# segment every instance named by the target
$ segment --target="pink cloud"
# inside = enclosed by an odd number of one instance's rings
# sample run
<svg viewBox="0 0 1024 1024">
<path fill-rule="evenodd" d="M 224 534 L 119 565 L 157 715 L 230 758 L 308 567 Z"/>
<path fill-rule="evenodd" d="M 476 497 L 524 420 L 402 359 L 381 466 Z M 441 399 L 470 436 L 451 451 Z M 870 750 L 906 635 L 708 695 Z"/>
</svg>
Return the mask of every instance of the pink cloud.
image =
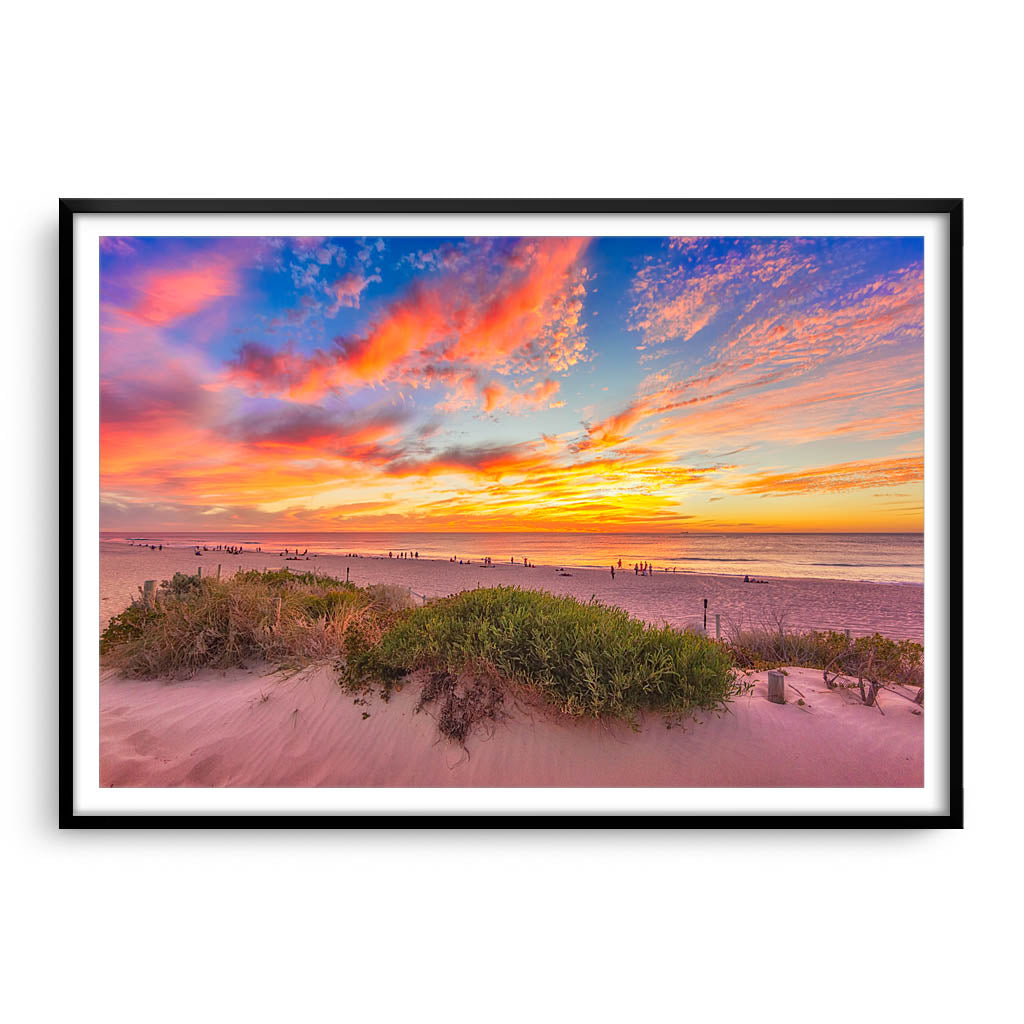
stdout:
<svg viewBox="0 0 1024 1024">
<path fill-rule="evenodd" d="M 126 312 L 140 320 L 155 325 L 166 325 L 184 317 L 195 314 L 218 299 L 236 293 L 239 287 L 238 266 L 218 258 L 204 265 L 180 270 L 150 272 L 138 284 L 139 298 Z"/>
<path fill-rule="evenodd" d="M 426 367 L 448 362 L 455 375 L 445 383 L 460 380 L 461 401 L 477 394 L 480 373 L 511 375 L 560 372 L 585 359 L 586 342 L 581 321 L 587 271 L 579 262 L 589 240 L 584 238 L 523 239 L 508 250 L 492 240 L 482 240 L 456 268 L 431 279 L 415 281 L 405 293 L 378 312 L 363 334 L 335 339 L 334 347 L 305 357 L 305 371 L 289 360 L 287 373 L 279 381 L 279 392 L 314 398 L 333 388 L 399 380 L 411 387 L 430 384 L 422 378 Z M 338 296 L 338 304 L 354 304 L 370 278 L 347 274 Z M 265 390 L 272 390 L 271 376 L 261 376 Z"/>
<path fill-rule="evenodd" d="M 328 316 L 334 316 L 341 307 L 359 308 L 361 294 L 371 283 L 382 281 L 379 275 L 364 276 L 358 272 L 348 272 L 330 287 L 335 297 L 334 301 L 327 311 Z"/>
</svg>

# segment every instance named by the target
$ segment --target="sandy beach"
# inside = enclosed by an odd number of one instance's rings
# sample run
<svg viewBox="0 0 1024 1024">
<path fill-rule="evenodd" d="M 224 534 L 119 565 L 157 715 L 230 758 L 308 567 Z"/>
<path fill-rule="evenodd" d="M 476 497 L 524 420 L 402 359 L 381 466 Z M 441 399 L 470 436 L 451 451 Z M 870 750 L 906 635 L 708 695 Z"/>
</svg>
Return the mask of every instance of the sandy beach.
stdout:
<svg viewBox="0 0 1024 1024">
<path fill-rule="evenodd" d="M 244 786 L 249 787 L 920 787 L 923 783 L 923 714 L 905 697 L 883 690 L 878 708 L 866 708 L 852 694 L 827 690 L 814 669 L 788 669 L 786 705 L 768 702 L 765 674 L 750 674 L 754 692 L 734 700 L 729 711 L 666 728 L 665 720 L 652 716 L 635 733 L 623 724 L 567 719 L 533 703 L 510 706 L 508 719 L 470 737 L 464 749 L 439 737 L 430 707 L 416 714 L 417 688 L 412 683 L 385 703 L 373 697 L 364 705 L 339 688 L 334 672 L 324 667 L 295 675 L 267 674 L 255 669 L 203 673 L 191 681 L 126 680 L 107 674 L 101 681 L 100 783 L 104 787 Z"/>
<path fill-rule="evenodd" d="M 886 584 L 814 579 L 767 579 L 762 583 L 744 583 L 742 577 L 657 572 L 650 576 L 637 576 L 630 570 L 617 571 L 614 581 L 607 570 L 573 568 L 561 576 L 556 566 L 539 565 L 532 568 L 500 562 L 491 567 L 424 559 L 353 558 L 325 555 L 289 562 L 276 551 L 235 555 L 210 551 L 197 558 L 192 550 L 176 548 L 161 551 L 109 541 L 100 543 L 100 628 L 127 605 L 145 579 L 168 579 L 175 571 L 215 573 L 220 563 L 222 573 L 231 574 L 239 569 L 290 568 L 296 571 L 316 570 L 344 580 L 347 568 L 355 584 L 388 583 L 409 587 L 414 593 L 428 597 L 442 596 L 478 586 L 516 585 L 589 600 L 593 596 L 652 623 L 695 628 L 703 624 L 703 599 L 708 598 L 709 632 L 714 635 L 715 614 L 719 614 L 723 636 L 734 627 L 776 625 L 776 615 L 782 615 L 787 630 L 849 629 L 854 636 L 878 632 L 893 638 L 923 642 L 923 587 L 912 584 Z"/>
<path fill-rule="evenodd" d="M 876 708 L 865 708 L 853 694 L 826 689 L 818 670 L 788 669 L 786 705 L 768 702 L 764 673 L 748 675 L 754 691 L 734 701 L 729 712 L 666 728 L 665 720 L 652 716 L 634 733 L 626 725 L 565 718 L 532 701 L 509 704 L 509 718 L 471 737 L 465 749 L 440 738 L 430 708 L 415 714 L 418 687 L 412 682 L 386 705 L 374 697 L 364 706 L 337 685 L 335 672 L 323 667 L 288 676 L 259 665 L 227 672 L 206 671 L 190 681 L 127 680 L 105 670 L 100 683 L 101 777 L 102 786 L 396 786 L 608 786 L 726 786 L 730 787 L 919 786 L 923 783 L 923 714 L 904 696 L 884 691 Z M 551 567 L 461 565 L 428 560 L 322 557 L 292 563 L 269 553 L 232 555 L 102 544 L 100 626 L 121 610 L 144 580 L 168 578 L 175 571 L 214 573 L 267 567 L 317 570 L 361 583 L 397 583 L 430 597 L 480 585 L 517 584 L 618 604 L 636 616 L 681 627 L 699 625 L 704 595 L 709 599 L 710 622 L 757 624 L 778 609 L 785 613 L 788 628 L 841 628 L 921 639 L 921 587 L 806 580 L 773 580 L 761 586 L 730 578 L 666 573 L 648 577 L 575 569 L 566 577 Z"/>
</svg>

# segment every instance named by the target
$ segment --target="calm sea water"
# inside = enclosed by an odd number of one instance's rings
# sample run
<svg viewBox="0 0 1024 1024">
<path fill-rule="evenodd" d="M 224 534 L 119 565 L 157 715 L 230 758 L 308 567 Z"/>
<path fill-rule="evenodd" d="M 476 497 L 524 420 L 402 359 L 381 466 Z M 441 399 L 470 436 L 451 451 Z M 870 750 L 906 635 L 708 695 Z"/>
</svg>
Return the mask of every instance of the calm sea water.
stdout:
<svg viewBox="0 0 1024 1024">
<path fill-rule="evenodd" d="M 276 552 L 297 547 L 321 554 L 387 556 L 388 552 L 417 551 L 422 559 L 478 559 L 489 555 L 494 561 L 529 560 L 538 564 L 607 567 L 621 559 L 624 567 L 640 561 L 685 572 L 794 578 L 818 578 L 923 584 L 923 534 L 771 534 L 521 533 L 392 533 L 156 532 L 141 534 L 101 532 L 101 540 L 141 543 L 161 543 L 166 547 L 233 545 Z"/>
</svg>

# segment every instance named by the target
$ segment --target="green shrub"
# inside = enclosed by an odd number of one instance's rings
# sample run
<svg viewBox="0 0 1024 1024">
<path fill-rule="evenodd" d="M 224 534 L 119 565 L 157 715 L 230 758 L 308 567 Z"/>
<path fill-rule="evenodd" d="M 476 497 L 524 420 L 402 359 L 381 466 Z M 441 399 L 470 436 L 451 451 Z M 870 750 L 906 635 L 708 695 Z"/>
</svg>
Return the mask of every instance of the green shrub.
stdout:
<svg viewBox="0 0 1024 1024">
<path fill-rule="evenodd" d="M 631 720 L 641 711 L 683 712 L 721 708 L 736 691 L 728 650 L 700 635 L 648 626 L 619 609 L 534 591 L 502 587 L 469 591 L 425 605 L 399 618 L 375 645 L 365 645 L 350 653 L 342 680 L 350 688 L 382 683 L 386 692 L 394 682 L 416 669 L 425 668 L 454 674 L 484 670 L 536 689 L 567 714 L 621 717 Z"/>
<path fill-rule="evenodd" d="M 111 619 L 100 638 L 100 656 L 106 655 L 116 648 L 137 642 L 141 639 L 150 623 L 161 614 L 155 610 L 147 608 L 142 602 L 132 602 L 126 610 Z"/>
</svg>

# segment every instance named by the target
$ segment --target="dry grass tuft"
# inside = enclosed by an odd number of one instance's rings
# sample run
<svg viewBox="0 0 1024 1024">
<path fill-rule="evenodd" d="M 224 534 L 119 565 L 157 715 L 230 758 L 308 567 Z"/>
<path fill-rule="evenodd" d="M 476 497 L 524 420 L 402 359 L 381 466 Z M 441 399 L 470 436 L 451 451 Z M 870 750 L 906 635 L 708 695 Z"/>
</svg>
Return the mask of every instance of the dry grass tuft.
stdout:
<svg viewBox="0 0 1024 1024">
<path fill-rule="evenodd" d="M 264 661 L 287 668 L 343 657 L 349 636 L 379 637 L 392 613 L 368 593 L 349 584 L 327 577 L 277 571 L 242 573 L 220 580 L 178 574 L 162 583 L 152 606 L 140 597 L 110 623 L 101 636 L 100 650 L 105 662 L 131 677 L 191 678 L 202 668 L 231 668 Z"/>
</svg>

